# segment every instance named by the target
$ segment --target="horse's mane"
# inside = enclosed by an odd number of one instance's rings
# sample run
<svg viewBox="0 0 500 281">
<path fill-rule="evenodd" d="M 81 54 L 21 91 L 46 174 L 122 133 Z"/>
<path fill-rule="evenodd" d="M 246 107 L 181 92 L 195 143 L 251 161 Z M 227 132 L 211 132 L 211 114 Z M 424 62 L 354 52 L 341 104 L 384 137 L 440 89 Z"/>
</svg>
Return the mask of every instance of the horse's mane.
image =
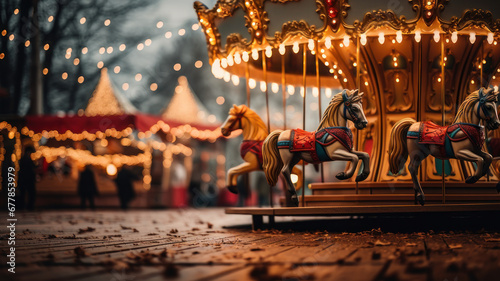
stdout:
<svg viewBox="0 0 500 281">
<path fill-rule="evenodd" d="M 250 140 L 263 140 L 267 137 L 268 133 L 267 127 L 258 114 L 256 113 L 245 105 L 240 105 L 238 106 L 233 106 L 229 111 L 229 115 L 237 116 L 241 114 L 242 122 L 242 127 L 245 127 L 244 123 L 248 124 L 245 129 L 249 131 L 244 131 L 244 138 Z"/>
<path fill-rule="evenodd" d="M 318 131 L 322 128 L 329 127 L 334 127 L 339 125 L 339 120 L 340 114 L 338 114 L 341 106 L 343 104 L 343 100 L 342 91 L 333 97 L 325 111 L 317 129 Z M 348 101 L 352 103 L 359 102 L 363 96 L 356 94 L 348 95 Z"/>
<path fill-rule="evenodd" d="M 476 90 L 467 96 L 460 106 L 454 119 L 452 123 L 457 123 L 461 122 L 468 123 L 472 123 L 473 117 L 475 113 L 473 109 L 475 105 L 479 99 L 479 90 Z M 497 99 L 498 93 L 493 90 L 488 90 L 490 91 L 485 91 L 484 96 L 487 102 L 491 102 Z"/>
</svg>

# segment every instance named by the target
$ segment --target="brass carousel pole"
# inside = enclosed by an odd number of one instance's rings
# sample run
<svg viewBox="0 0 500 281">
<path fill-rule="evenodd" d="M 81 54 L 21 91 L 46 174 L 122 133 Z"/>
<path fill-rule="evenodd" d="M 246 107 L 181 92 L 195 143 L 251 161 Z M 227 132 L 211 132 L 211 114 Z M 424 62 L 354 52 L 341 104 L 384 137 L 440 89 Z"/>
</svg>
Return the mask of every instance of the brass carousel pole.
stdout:
<svg viewBox="0 0 500 281">
<path fill-rule="evenodd" d="M 488 87 L 488 85 L 487 84 L 483 82 L 483 71 L 484 63 L 483 65 L 484 55 L 484 41 L 485 40 L 481 41 L 481 55 L 480 66 L 481 64 L 480 73 L 480 78 L 481 84 L 480 82 L 480 87 Z M 485 138 L 487 141 L 488 137 L 488 130 L 485 125 L 484 129 L 485 131 Z M 489 182 L 489 170 L 486 174 L 487 181 Z M 486 151 L 488 151 L 486 141 L 484 143 L 484 147 Z M 486 80 L 485 82 L 487 82 Z"/>
<path fill-rule="evenodd" d="M 360 92 L 360 39 L 358 35 L 357 39 L 356 50 L 356 87 Z M 359 130 L 357 128 L 356 133 L 356 150 L 359 150 L 360 138 Z M 359 186 L 358 181 L 355 181 L 356 186 L 355 187 L 355 193 L 358 194 L 359 192 Z"/>
<path fill-rule="evenodd" d="M 246 84 L 247 103 L 247 105 L 250 109 L 250 94 L 249 77 L 249 62 L 246 62 L 245 72 Z"/>
<path fill-rule="evenodd" d="M 303 130 L 307 129 L 306 128 L 306 121 L 305 117 L 306 109 L 306 82 L 307 66 L 306 62 L 307 48 L 306 44 L 304 42 L 303 49 L 303 106 L 302 110 L 303 116 Z M 302 161 L 302 169 L 303 173 L 302 182 L 302 200 L 301 198 L 302 203 L 302 207 L 305 207 L 305 187 L 306 189 L 305 182 L 305 163 L 306 162 Z"/>
<path fill-rule="evenodd" d="M 268 135 L 270 132 L 270 120 L 269 101 L 269 97 L 267 83 L 267 65 L 266 63 L 267 59 L 265 54 L 265 50 L 262 50 L 262 62 L 263 74 L 264 82 L 266 86 L 265 88 L 266 104 L 267 121 L 267 125 Z M 273 191 L 271 186 L 270 188 L 270 206 L 272 209 L 273 205 Z"/>
<path fill-rule="evenodd" d="M 319 116 L 319 121 L 321 122 L 322 117 L 322 113 L 321 92 L 321 83 L 319 71 L 319 43 L 316 39 L 315 41 L 315 52 L 316 72 L 316 79 L 318 91 L 318 104 L 319 110 L 318 108 Z M 323 184 L 324 180 L 324 168 L 323 163 L 320 163 L 320 171 L 321 181 Z"/>
<path fill-rule="evenodd" d="M 444 50 L 445 36 L 444 33 L 441 39 L 441 78 L 442 110 L 442 126 L 445 126 L 445 64 L 445 55 Z M 442 204 L 446 203 L 445 180 L 445 161 L 443 158 L 441 161 L 442 175 L 441 179 L 442 181 Z"/>
<path fill-rule="evenodd" d="M 282 54 L 281 59 L 281 67 L 282 75 L 281 79 L 282 85 L 282 97 L 283 113 L 284 125 L 283 123 L 284 128 L 282 129 L 286 130 L 287 126 L 286 109 L 286 94 L 287 96 L 286 89 L 286 85 L 285 66 L 285 54 Z"/>
</svg>

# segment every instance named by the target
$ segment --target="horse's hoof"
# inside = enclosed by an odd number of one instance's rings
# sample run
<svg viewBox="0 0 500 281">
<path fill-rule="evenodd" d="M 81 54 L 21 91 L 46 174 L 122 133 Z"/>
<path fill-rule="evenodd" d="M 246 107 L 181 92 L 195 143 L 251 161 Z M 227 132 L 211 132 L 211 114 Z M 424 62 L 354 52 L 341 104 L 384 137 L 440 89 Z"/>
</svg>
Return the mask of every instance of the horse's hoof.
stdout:
<svg viewBox="0 0 500 281">
<path fill-rule="evenodd" d="M 477 181 L 480 179 L 474 176 L 471 176 L 467 178 L 465 182 L 468 184 L 472 184 L 477 182 Z"/>
<path fill-rule="evenodd" d="M 369 173 L 364 173 L 364 172 L 362 173 L 356 177 L 355 181 L 358 182 L 363 181 L 368 177 Z"/>
<path fill-rule="evenodd" d="M 345 172 L 341 172 L 337 174 L 336 177 L 336 178 L 340 180 L 344 180 L 347 179 Z"/>
<path fill-rule="evenodd" d="M 234 186 L 230 185 L 232 186 L 227 186 L 227 188 L 230 192 L 234 194 L 238 194 L 238 191 L 237 186 Z"/>
<path fill-rule="evenodd" d="M 416 197 L 418 203 L 422 206 L 424 206 L 425 202 L 425 195 L 423 194 L 418 194 Z"/>
<path fill-rule="evenodd" d="M 291 202 L 293 203 L 293 207 L 298 207 L 299 205 L 299 201 L 297 196 L 295 195 L 294 194 L 291 198 Z"/>
</svg>

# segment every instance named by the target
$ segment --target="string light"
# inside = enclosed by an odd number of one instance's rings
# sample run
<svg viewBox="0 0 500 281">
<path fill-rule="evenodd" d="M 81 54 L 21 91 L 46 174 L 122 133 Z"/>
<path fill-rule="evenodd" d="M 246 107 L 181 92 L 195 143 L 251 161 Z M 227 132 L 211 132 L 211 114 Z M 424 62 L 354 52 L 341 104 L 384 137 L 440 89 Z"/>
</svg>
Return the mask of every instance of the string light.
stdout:
<svg viewBox="0 0 500 281">
<path fill-rule="evenodd" d="M 219 105 L 223 105 L 225 101 L 225 98 L 222 96 L 218 96 L 216 100 L 216 103 Z"/>
<path fill-rule="evenodd" d="M 106 26 L 109 26 L 111 22 L 110 19 L 106 19 L 104 22 L 105 27 Z"/>
<path fill-rule="evenodd" d="M 243 52 L 242 55 L 242 59 L 244 62 L 248 62 L 249 60 L 249 56 L 248 52 Z"/>
<path fill-rule="evenodd" d="M 203 66 L 203 62 L 200 60 L 199 60 L 195 62 L 195 67 L 197 68 L 201 68 Z"/>
<path fill-rule="evenodd" d="M 299 46 L 298 42 L 294 42 L 293 45 L 292 49 L 295 54 L 296 52 L 296 55 L 299 51 Z"/>
<path fill-rule="evenodd" d="M 135 80 L 138 81 L 142 80 L 142 75 L 139 73 L 138 72 L 135 76 Z"/>
<path fill-rule="evenodd" d="M 471 44 L 474 44 L 476 40 L 476 34 L 475 32 L 471 32 L 469 36 L 470 36 L 469 39 Z"/>
<path fill-rule="evenodd" d="M 126 49 L 126 45 L 125 44 L 121 44 L 119 47 L 120 52 L 121 51 L 124 51 Z"/>
<path fill-rule="evenodd" d="M 347 47 L 349 47 L 350 41 L 349 36 L 345 35 L 343 39 L 343 44 Z"/>
<path fill-rule="evenodd" d="M 440 39 L 440 35 L 439 31 L 435 30 L 437 31 L 434 31 L 434 35 L 433 38 L 436 43 L 438 43 Z"/>
<path fill-rule="evenodd" d="M 5 54 L 4 53 L 0 53 L 0 59 L 4 59 L 5 58 Z"/>
<path fill-rule="evenodd" d="M 252 57 L 255 61 L 256 60 L 259 58 L 259 54 L 257 50 L 255 49 L 253 49 L 252 52 Z"/>
<path fill-rule="evenodd" d="M 229 82 L 231 80 L 231 76 L 229 72 L 225 71 L 223 76 L 223 80 L 226 82 Z"/>
<path fill-rule="evenodd" d="M 396 41 L 399 43 L 401 43 L 403 39 L 402 32 L 403 31 L 398 30 L 396 33 Z"/>
<path fill-rule="evenodd" d="M 156 25 L 157 28 L 159 29 L 163 27 L 164 23 L 162 21 L 158 21 Z"/>
<path fill-rule="evenodd" d="M 458 39 L 458 35 L 457 31 L 454 31 L 453 33 L 452 31 L 451 40 L 453 43 L 456 43 Z"/>
<path fill-rule="evenodd" d="M 114 69 L 114 73 L 118 74 L 119 73 L 121 69 L 120 66 L 115 66 Z"/>
<path fill-rule="evenodd" d="M 384 44 L 385 40 L 385 37 L 383 32 L 380 32 L 378 36 L 378 40 L 380 44 Z"/>
<path fill-rule="evenodd" d="M 97 64 L 97 66 L 100 70 L 104 65 L 104 62 L 103 61 L 99 61 Z"/>
<path fill-rule="evenodd" d="M 226 59 L 227 63 L 229 66 L 233 66 L 234 64 L 234 57 L 232 55 L 228 55 Z"/>
<path fill-rule="evenodd" d="M 63 80 L 66 80 L 68 77 L 68 73 L 64 72 L 63 72 L 61 77 L 62 77 Z"/>
<path fill-rule="evenodd" d="M 152 40 L 150 39 L 146 39 L 145 41 L 145 45 L 148 46 L 150 46 L 152 44 Z"/>
<path fill-rule="evenodd" d="M 83 24 L 81 25 L 85 24 L 86 20 L 85 16 L 84 18 L 83 16 L 80 20 L 80 24 Z"/>
<path fill-rule="evenodd" d="M 80 59 L 79 58 L 75 58 L 73 62 L 73 63 L 75 66 L 79 64 L 80 63 Z"/>
<path fill-rule="evenodd" d="M 156 83 L 152 83 L 150 86 L 150 90 L 152 91 L 156 91 L 158 88 L 158 84 Z"/>
<path fill-rule="evenodd" d="M 185 29 L 179 29 L 178 34 L 180 36 L 186 35 L 184 34 L 186 33 Z"/>
<path fill-rule="evenodd" d="M 240 64 L 242 60 L 241 57 L 240 53 L 235 53 L 234 56 L 234 61 L 236 64 Z"/>
<path fill-rule="evenodd" d="M 9 36 L 9 40 L 12 41 L 14 40 L 15 36 L 16 35 L 12 34 Z"/>
<path fill-rule="evenodd" d="M 127 83 L 123 83 L 122 85 L 122 89 L 125 91 L 127 91 L 129 88 L 129 84 Z"/>
<path fill-rule="evenodd" d="M 169 31 L 165 33 L 165 38 L 166 38 L 168 39 L 172 37 L 172 32 Z"/>
<path fill-rule="evenodd" d="M 101 54 L 101 55 L 105 53 L 106 50 L 105 47 L 100 47 L 99 50 L 99 54 Z"/>
<path fill-rule="evenodd" d="M 78 83 L 82 84 L 84 81 L 84 77 L 83 76 L 79 76 L 77 80 L 78 82 Z"/>
<path fill-rule="evenodd" d="M 42 72 L 44 74 L 42 75 L 47 75 L 48 73 L 48 68 L 44 68 Z"/>
<path fill-rule="evenodd" d="M 282 55 L 284 55 L 286 51 L 285 46 L 282 42 L 279 46 L 279 53 Z"/>
<path fill-rule="evenodd" d="M 199 29 L 199 24 L 196 23 L 192 25 L 192 30 L 195 31 Z"/>
<path fill-rule="evenodd" d="M 254 89 L 256 86 L 256 80 L 255 80 L 251 78 L 250 78 L 248 82 L 249 86 L 250 89 Z"/>
<path fill-rule="evenodd" d="M 53 16 L 49 16 L 47 20 L 49 21 L 47 22 L 52 22 L 54 18 Z"/>
<path fill-rule="evenodd" d="M 137 45 L 137 49 L 140 51 L 144 49 L 144 44 L 142 43 L 140 43 Z"/>
<path fill-rule="evenodd" d="M 329 49 L 331 46 L 331 39 L 328 35 L 325 40 L 325 47 Z"/>
<path fill-rule="evenodd" d="M 415 40 L 418 44 L 421 40 L 421 34 L 420 30 L 416 30 L 418 31 L 415 31 Z"/>
<path fill-rule="evenodd" d="M 240 80 L 238 76 L 234 75 L 232 75 L 231 79 L 234 86 L 238 86 L 240 82 Z"/>
<path fill-rule="evenodd" d="M 487 42 L 490 44 L 492 44 L 494 40 L 494 34 L 491 32 L 489 32 L 487 36 Z"/>
<path fill-rule="evenodd" d="M 265 49 L 265 53 L 266 57 L 271 58 L 272 54 L 272 48 L 271 46 L 267 46 Z"/>
<path fill-rule="evenodd" d="M 173 68 L 175 71 L 179 71 L 181 68 L 181 64 L 180 63 L 176 63 L 173 67 Z"/>
<path fill-rule="evenodd" d="M 360 42 L 363 46 L 366 45 L 367 41 L 367 39 L 366 34 L 361 34 L 360 37 Z"/>
<path fill-rule="evenodd" d="M 267 90 L 267 86 L 266 82 L 262 81 L 260 83 L 260 89 L 263 93 L 264 92 Z"/>
<path fill-rule="evenodd" d="M 82 54 L 87 54 L 88 53 L 88 49 L 89 48 L 86 47 L 82 48 L 82 52 L 81 50 Z"/>
</svg>

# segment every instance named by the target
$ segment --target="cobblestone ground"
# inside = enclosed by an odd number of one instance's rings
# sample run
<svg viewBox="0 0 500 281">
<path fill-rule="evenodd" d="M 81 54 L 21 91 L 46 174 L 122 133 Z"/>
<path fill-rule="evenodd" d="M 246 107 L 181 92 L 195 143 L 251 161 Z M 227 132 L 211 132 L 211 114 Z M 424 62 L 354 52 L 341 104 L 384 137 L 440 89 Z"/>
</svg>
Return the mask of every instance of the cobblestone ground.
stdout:
<svg viewBox="0 0 500 281">
<path fill-rule="evenodd" d="M 224 209 L 188 209 L 178 210 L 84 211 L 49 211 L 17 213 L 15 255 L 15 275 L 8 272 L 7 255 L 10 255 L 9 233 L 3 230 L 0 242 L 1 250 L 1 280 L 202 280 L 433 280 L 437 281 L 474 280 L 500 280 L 500 235 L 494 230 L 498 225 L 496 217 L 480 220 L 473 218 L 444 218 L 442 222 L 426 223 L 429 218 L 399 218 L 329 219 L 313 220 L 306 218 L 296 221 L 292 218 L 278 218 L 276 229 L 252 231 L 249 225 L 251 221 L 249 216 L 224 215 Z M 1 216 L 2 220 L 7 226 L 7 217 Z"/>
</svg>

